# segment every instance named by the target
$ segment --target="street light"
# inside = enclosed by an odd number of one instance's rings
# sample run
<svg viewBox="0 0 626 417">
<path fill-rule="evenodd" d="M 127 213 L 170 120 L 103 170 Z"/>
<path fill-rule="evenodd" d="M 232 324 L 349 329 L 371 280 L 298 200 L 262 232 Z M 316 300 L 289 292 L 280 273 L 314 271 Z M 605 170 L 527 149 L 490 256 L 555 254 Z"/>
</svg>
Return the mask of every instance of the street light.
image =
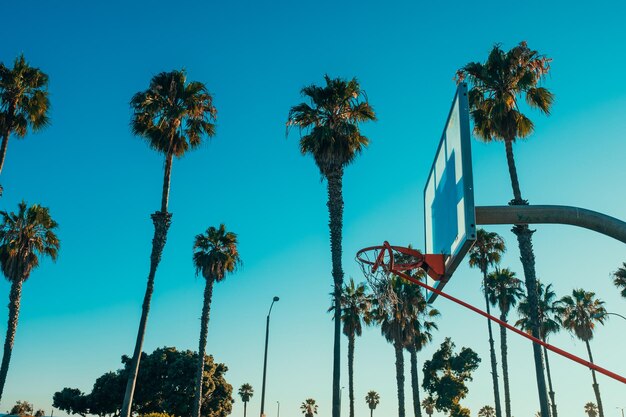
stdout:
<svg viewBox="0 0 626 417">
<path fill-rule="evenodd" d="M 263 379 L 262 386 L 261 407 L 260 416 L 265 417 L 264 411 L 265 395 L 266 381 L 267 359 L 268 345 L 270 316 L 273 305 L 275 302 L 279 301 L 279 297 L 274 296 L 267 316 L 266 323 L 266 328 L 265 349 L 264 358 Z"/>
<path fill-rule="evenodd" d="M 277 401 L 277 417 L 280 417 L 280 403 L 281 402 Z"/>
</svg>

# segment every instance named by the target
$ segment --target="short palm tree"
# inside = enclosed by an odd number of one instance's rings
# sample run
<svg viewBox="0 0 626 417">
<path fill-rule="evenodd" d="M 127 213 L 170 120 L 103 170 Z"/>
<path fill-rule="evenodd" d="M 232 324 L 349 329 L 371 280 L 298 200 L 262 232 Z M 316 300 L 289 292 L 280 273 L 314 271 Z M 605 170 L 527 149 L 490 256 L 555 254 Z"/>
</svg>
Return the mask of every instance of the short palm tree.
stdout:
<svg viewBox="0 0 626 417">
<path fill-rule="evenodd" d="M 317 414 L 318 408 L 318 407 L 315 400 L 311 398 L 307 399 L 302 403 L 300 408 L 305 416 L 306 417 L 313 417 Z"/>
<path fill-rule="evenodd" d="M 380 396 L 376 391 L 370 390 L 367 394 L 365 398 L 366 403 L 367 403 L 370 410 L 370 417 L 373 417 L 373 412 L 376 408 L 377 406 L 380 402 Z"/>
<path fill-rule="evenodd" d="M 204 357 L 205 353 L 211 302 L 214 283 L 224 280 L 227 274 L 234 272 L 237 267 L 241 262 L 237 246 L 237 235 L 227 230 L 222 223 L 219 228 L 209 227 L 204 234 L 200 234 L 195 237 L 193 248 L 193 261 L 196 271 L 196 275 L 201 275 L 205 280 L 204 300 L 201 319 L 201 328 L 199 342 L 199 358 L 196 379 L 195 400 L 192 412 L 192 417 L 199 417 L 202 403 L 202 384 L 204 376 Z"/>
<path fill-rule="evenodd" d="M 131 127 L 134 134 L 145 139 L 150 147 L 165 155 L 164 176 L 160 210 L 152 214 L 154 229 L 149 273 L 142 308 L 142 312 L 120 417 L 130 417 L 133 398 L 152 295 L 154 288 L 154 279 L 162 254 L 171 220 L 171 213 L 168 213 L 169 194 L 173 157 L 182 157 L 188 150 L 196 148 L 202 143 L 202 137 L 214 137 L 216 112 L 211 95 L 202 82 L 187 82 L 185 71 L 162 72 L 153 77 L 147 90 L 134 95 L 131 101 L 133 112 Z"/>
<path fill-rule="evenodd" d="M 494 408 L 488 405 L 486 405 L 480 409 L 478 413 L 478 417 L 495 417 L 495 412 Z"/>
<path fill-rule="evenodd" d="M 41 130 L 49 124 L 48 111 L 50 106 L 47 92 L 48 76 L 39 69 L 29 65 L 21 54 L 14 62 L 12 70 L 0 62 L 0 133 L 2 140 L 0 147 L 0 174 L 4 165 L 9 139 L 12 134 L 19 138 L 24 138 L 28 132 L 29 128 L 33 131 Z"/>
<path fill-rule="evenodd" d="M 509 173 L 514 197 L 510 204 L 517 205 L 527 204 L 521 193 L 513 151 L 513 145 L 517 138 L 527 137 L 533 132 L 534 126 L 531 120 L 521 112 L 519 104 L 522 96 L 530 107 L 538 109 L 545 114 L 549 114 L 554 98 L 553 93 L 539 85 L 550 71 L 550 59 L 529 48 L 525 41 L 505 52 L 499 44 L 494 45 L 485 63 L 470 62 L 457 72 L 457 82 L 463 82 L 466 78 L 473 85 L 468 96 L 476 136 L 486 142 L 499 141 L 504 142 Z M 532 232 L 527 225 L 515 225 L 513 231 L 517 236 L 531 311 L 532 336 L 539 337 L 539 324 L 537 314 L 535 259 L 532 244 Z M 542 417 L 549 417 L 549 410 L 543 366 L 541 346 L 533 344 L 536 376 Z"/>
<path fill-rule="evenodd" d="M 322 175 L 328 182 L 328 202 L 333 284 L 335 309 L 334 314 L 334 329 L 332 417 L 340 417 L 340 363 L 341 311 L 340 298 L 343 282 L 342 253 L 343 196 L 342 183 L 344 170 L 369 143 L 368 138 L 361 134 L 359 127 L 361 123 L 375 119 L 375 114 L 356 78 L 348 81 L 340 78 L 333 79 L 325 75 L 325 86 L 310 85 L 301 89 L 301 94 L 308 99 L 308 103 L 302 103 L 292 107 L 288 116 L 287 127 L 298 127 L 301 133 L 300 146 L 301 154 L 311 154 Z"/>
<path fill-rule="evenodd" d="M 356 285 L 351 277 L 348 284 L 343 286 L 342 292 L 340 296 L 342 311 L 343 333 L 348 337 L 348 374 L 350 417 L 354 417 L 354 360 L 355 338 L 362 335 L 363 321 L 369 324 L 369 314 L 371 309 L 372 299 L 366 292 L 366 285 L 363 283 Z M 329 311 L 334 311 L 334 306 L 330 307 Z"/>
<path fill-rule="evenodd" d="M 606 311 L 604 307 L 604 302 L 596 298 L 594 292 L 587 292 L 582 289 L 574 289 L 571 296 L 563 296 L 560 301 L 561 305 L 559 310 L 563 327 L 571 332 L 581 341 L 585 342 L 589 357 L 589 361 L 593 363 L 593 359 L 589 341 L 592 340 L 596 324 L 603 324 L 606 317 Z M 596 379 L 595 370 L 592 369 L 593 388 L 595 393 L 599 417 L 604 417 L 603 409 L 599 386 Z"/>
<path fill-rule="evenodd" d="M 9 317 L 0 372 L 0 400 L 2 396 L 12 352 L 18 321 L 23 283 L 29 278 L 33 270 L 39 266 L 41 258 L 46 257 L 56 260 L 60 244 L 55 232 L 58 225 L 51 217 L 47 208 L 35 204 L 29 207 L 25 202 L 20 202 L 17 213 L 4 211 L 0 211 L 1 222 L 0 227 L 0 266 L 5 277 L 11 284 L 9 299 Z"/>
<path fill-rule="evenodd" d="M 246 417 L 247 409 L 247 404 L 253 396 L 254 392 L 253 388 L 250 384 L 246 383 L 244 383 L 239 389 L 238 393 L 244 405 L 244 417 Z"/>
<path fill-rule="evenodd" d="M 585 404 L 584 409 L 585 413 L 587 413 L 588 417 L 597 417 L 598 415 L 598 407 L 593 402 L 589 402 Z"/>
<path fill-rule="evenodd" d="M 540 339 L 546 342 L 549 335 L 556 333 L 561 329 L 561 322 L 559 316 L 559 310 L 560 304 L 555 293 L 552 289 L 552 284 L 544 286 L 539 280 L 537 284 L 538 294 L 538 304 L 540 328 Z M 529 313 L 530 309 L 527 297 L 522 297 L 518 307 L 518 311 L 521 317 L 514 325 L 530 333 L 531 330 Z M 557 407 L 555 401 L 555 395 L 552 383 L 551 374 L 547 349 L 543 346 L 546 368 L 546 373 L 548 380 L 549 393 L 551 402 L 552 417 L 558 417 Z"/>
<path fill-rule="evenodd" d="M 521 281 L 515 277 L 515 273 L 507 268 L 503 268 L 491 273 L 488 275 L 487 284 L 489 288 L 489 300 L 492 305 L 498 305 L 500 312 L 500 320 L 506 322 L 508 314 L 513 306 L 514 307 L 523 294 L 521 287 Z M 508 369 L 507 346 L 507 334 L 505 326 L 500 326 L 502 367 L 503 373 L 506 417 L 511 417 L 511 408 Z"/>
<path fill-rule="evenodd" d="M 613 281 L 615 286 L 619 289 L 621 289 L 621 295 L 626 298 L 626 263 L 623 263 L 623 266 L 613 273 L 614 281 Z"/>
<path fill-rule="evenodd" d="M 483 283 L 482 285 L 485 298 L 486 312 L 490 315 L 489 288 L 487 284 L 488 268 L 499 265 L 502 255 L 506 250 L 505 244 L 503 238 L 495 232 L 488 232 L 482 228 L 477 230 L 476 240 L 470 251 L 469 262 L 470 267 L 479 268 L 483 276 Z M 496 417 L 502 417 L 500 399 L 498 375 L 496 354 L 495 350 L 491 320 L 487 319 L 488 330 L 490 351 L 492 382 L 493 386 Z"/>
<path fill-rule="evenodd" d="M 432 416 L 434 412 L 435 402 L 433 398 L 429 396 L 423 400 L 421 404 L 426 414 L 430 417 L 432 417 Z"/>
</svg>

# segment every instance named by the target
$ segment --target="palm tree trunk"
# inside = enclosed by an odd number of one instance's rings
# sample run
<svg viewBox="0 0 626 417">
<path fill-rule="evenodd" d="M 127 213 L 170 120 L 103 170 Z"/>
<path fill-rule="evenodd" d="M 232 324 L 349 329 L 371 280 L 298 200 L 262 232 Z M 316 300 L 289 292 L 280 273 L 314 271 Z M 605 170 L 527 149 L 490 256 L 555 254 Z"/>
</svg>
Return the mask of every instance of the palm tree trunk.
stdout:
<svg viewBox="0 0 626 417">
<path fill-rule="evenodd" d="M 247 402 L 248 401 L 244 402 L 244 417 L 246 417 L 247 409 Z"/>
<path fill-rule="evenodd" d="M 161 213 L 167 213 L 168 207 L 170 186 L 172 165 L 173 161 L 173 154 L 171 148 L 166 155 L 164 173 L 164 178 L 162 192 Z"/>
<path fill-rule="evenodd" d="M 592 369 L 593 387 L 598 407 L 599 417 L 604 417 L 603 408 L 602 402 L 600 394 L 599 385 L 597 382 L 596 377 L 595 370 Z M 589 341 L 585 341 L 589 357 L 589 362 L 594 363 L 590 346 Z"/>
<path fill-rule="evenodd" d="M 492 325 L 491 320 L 487 319 L 489 338 L 490 353 L 492 374 L 492 378 L 494 394 L 495 409 L 496 417 L 502 417 L 502 412 L 500 402 L 499 383 L 498 379 L 497 362 L 493 336 Z M 489 292 L 487 284 L 487 270 L 483 269 L 483 283 L 487 315 L 490 314 Z"/>
<path fill-rule="evenodd" d="M 419 391 L 419 385 L 417 365 L 417 349 L 413 346 L 409 348 L 410 355 L 411 373 L 411 380 L 413 399 L 414 417 L 422 417 L 420 402 Z"/>
<path fill-rule="evenodd" d="M 517 237 L 521 260 L 524 272 L 528 303 L 529 303 L 529 313 L 531 333 L 535 338 L 540 338 L 539 325 L 539 318 L 535 264 L 535 260 L 532 242 L 532 233 L 535 233 L 529 229 L 528 225 L 515 225 L 511 230 Z M 533 350 L 541 417 L 550 417 L 541 346 L 537 344 L 533 343 Z M 522 199 L 515 163 L 512 145 L 514 137 L 504 141 L 505 145 L 508 166 L 514 197 L 510 204 L 515 205 L 524 205 L 528 203 Z"/>
<path fill-rule="evenodd" d="M 23 280 L 19 279 L 12 281 L 9 300 L 9 315 L 3 353 L 2 362 L 0 368 L 0 400 L 2 399 L 3 391 L 5 384 L 12 352 L 18 321 L 21 299 L 21 295 Z"/>
<path fill-rule="evenodd" d="M 371 407 L 370 409 L 370 417 L 373 417 L 373 411 L 374 411 Z"/>
<path fill-rule="evenodd" d="M 201 413 L 202 397 L 202 388 L 204 364 L 204 357 L 206 349 L 206 345 L 208 330 L 208 326 L 214 281 L 213 279 L 207 279 L 206 282 L 204 294 L 204 301 L 201 319 L 201 328 L 199 342 L 199 348 L 198 352 L 199 358 L 196 379 L 194 406 L 192 410 L 192 417 L 200 417 Z"/>
<path fill-rule="evenodd" d="M 507 339 L 506 328 L 500 325 L 501 341 L 501 352 L 503 375 L 504 386 L 505 408 L 506 416 L 511 417 L 511 403 L 509 381 L 508 369 L 507 346 Z M 505 314 L 501 314 L 500 319 L 505 322 L 507 318 Z"/>
<path fill-rule="evenodd" d="M 171 213 L 156 212 L 151 215 L 155 229 L 152 244 L 152 250 L 150 260 L 150 268 L 147 285 L 142 308 L 142 313 L 139 326 L 138 333 L 132 359 L 121 413 L 121 417 L 130 417 L 134 392 L 139 369 L 142 349 L 150 306 L 151 299 L 154 288 L 154 280 L 157 268 L 160 262 L 163 249 L 165 245 L 168 231 L 171 221 Z"/>
<path fill-rule="evenodd" d="M 8 143 L 11 131 L 11 126 L 13 122 L 13 118 L 15 113 L 16 104 L 14 100 L 10 104 L 7 110 L 7 116 L 5 122 L 5 129 L 2 133 L 2 142 L 0 146 L 0 172 L 1 174 L 4 165 L 6 153 L 8 147 Z M 1 394 L 1 388 L 0 390 L 0 396 Z"/>
<path fill-rule="evenodd" d="M 334 286 L 334 339 L 333 362 L 332 405 L 332 417 L 340 417 L 340 353 L 341 327 L 341 310 L 340 299 L 343 282 L 342 255 L 342 234 L 343 212 L 342 181 L 343 169 L 338 169 L 327 175 L 328 187 L 328 200 L 330 237 L 331 245 L 332 271 Z"/>
<path fill-rule="evenodd" d="M 544 355 L 545 359 L 546 371 L 548 381 L 549 393 L 551 403 L 552 417 L 558 417 L 557 408 L 555 401 L 555 394 L 553 388 L 551 377 L 551 373 L 550 369 L 547 349 L 543 346 Z"/>
<path fill-rule="evenodd" d="M 404 384 L 404 371 L 403 346 L 399 343 L 394 343 L 396 362 L 396 375 L 397 385 L 398 407 L 398 417 L 405 417 L 405 411 Z"/>
<path fill-rule="evenodd" d="M 349 389 L 349 416 L 354 417 L 354 387 L 353 383 L 354 365 L 354 357 L 355 339 L 355 335 L 353 332 L 348 339 L 348 357 Z"/>
</svg>

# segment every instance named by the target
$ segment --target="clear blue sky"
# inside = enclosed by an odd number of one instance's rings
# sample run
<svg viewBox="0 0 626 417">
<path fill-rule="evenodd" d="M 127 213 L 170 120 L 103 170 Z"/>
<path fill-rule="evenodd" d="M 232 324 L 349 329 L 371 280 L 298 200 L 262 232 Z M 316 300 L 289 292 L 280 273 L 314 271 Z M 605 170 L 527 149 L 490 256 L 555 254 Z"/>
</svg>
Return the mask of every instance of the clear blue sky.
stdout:
<svg viewBox="0 0 626 417">
<path fill-rule="evenodd" d="M 300 156 L 296 133 L 286 140 L 284 124 L 290 106 L 299 102 L 301 86 L 322 82 L 322 75 L 358 77 L 380 120 L 364 127 L 372 145 L 345 173 L 344 265 L 347 277 L 362 278 L 353 257 L 358 248 L 387 241 L 423 246 L 422 191 L 454 92 L 453 72 L 468 61 L 483 60 L 495 41 L 508 48 L 523 40 L 554 59 L 547 85 L 557 95 L 551 118 L 532 113 L 537 133 L 515 147 L 522 190 L 531 203 L 580 205 L 626 219 L 624 156 L 626 152 L 625 6 L 619 1 L 585 3 L 533 1 L 518 3 L 320 1 L 316 2 L 99 2 L 8 2 L 2 10 L 0 62 L 11 63 L 19 53 L 50 75 L 51 126 L 43 132 L 10 143 L 1 182 L 6 189 L 0 208 L 13 210 L 21 199 L 46 205 L 60 224 L 61 251 L 57 264 L 45 262 L 25 284 L 19 327 L 1 411 L 23 398 L 50 412 L 52 393 L 67 386 L 89 391 L 96 377 L 120 366 L 120 355 L 132 352 L 148 268 L 152 227 L 149 214 L 159 209 L 163 159 L 130 133 L 128 100 L 158 72 L 186 68 L 190 79 L 205 82 L 213 94 L 220 115 L 215 139 L 174 164 L 170 208 L 175 215 L 157 278 L 145 347 L 149 351 L 164 345 L 196 350 L 203 281 L 195 277 L 190 257 L 193 235 L 221 222 L 239 235 L 244 268 L 215 289 L 207 350 L 229 366 L 228 379 L 235 388 L 248 381 L 257 390 L 249 408 L 252 416 L 259 411 L 265 314 L 274 294 L 282 298 L 273 311 L 266 404 L 269 415 L 275 415 L 278 400 L 285 416 L 299 415 L 298 405 L 309 396 L 319 401 L 321 417 L 330 415 L 332 326 L 327 310 L 331 280 L 325 187 L 311 158 Z M 625 259 L 624 245 L 592 232 L 564 226 L 538 226 L 535 241 L 538 274 L 562 295 L 577 287 L 596 291 L 610 311 L 626 313 L 626 305 L 608 277 Z M 372 327 L 356 342 L 356 416 L 368 413 L 363 397 L 370 388 L 381 392 L 378 416 L 391 416 L 397 408 L 393 350 Z M 434 343 L 419 356 L 426 360 L 445 336 L 476 350 L 483 359 L 465 403 L 475 412 L 492 400 L 485 321 L 440 299 L 437 304 L 443 315 Z M 512 197 L 502 144 L 473 143 L 477 205 L 504 204 Z M 561 415 L 582 416 L 584 403 L 594 400 L 589 370 L 552 355 L 554 385 Z M 509 348 L 513 415 L 532 416 L 538 408 L 530 344 L 511 335 Z M 626 322 L 615 318 L 599 329 L 591 345 L 598 363 L 624 375 L 623 345 Z M 463 265 L 446 290 L 481 306 L 479 273 Z M 618 416 L 616 406 L 626 406 L 625 385 L 598 376 L 607 416 Z M 503 263 L 521 274 L 518 249 L 508 227 L 496 227 L 510 245 Z M 584 357 L 585 345 L 564 333 L 553 338 L 555 344 Z M 1 281 L 0 296 L 8 297 L 9 284 Z M 233 415 L 243 415 L 241 403 L 236 401 Z M 6 319 L 0 319 L 0 334 L 4 335 Z M 341 385 L 348 387 L 346 366 Z M 342 406 L 347 414 L 346 389 Z"/>
</svg>

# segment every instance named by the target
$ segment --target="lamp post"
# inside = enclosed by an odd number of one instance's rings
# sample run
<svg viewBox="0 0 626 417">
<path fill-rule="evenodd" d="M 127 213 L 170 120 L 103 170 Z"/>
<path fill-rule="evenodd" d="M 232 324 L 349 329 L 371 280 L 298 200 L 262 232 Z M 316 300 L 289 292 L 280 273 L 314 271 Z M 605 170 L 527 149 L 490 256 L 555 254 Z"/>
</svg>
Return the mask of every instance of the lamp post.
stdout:
<svg viewBox="0 0 626 417">
<path fill-rule="evenodd" d="M 281 402 L 277 401 L 277 417 L 280 417 L 280 403 Z"/>
<path fill-rule="evenodd" d="M 261 402 L 261 406 L 260 417 L 265 417 L 264 411 L 265 399 L 266 378 L 267 364 L 268 341 L 269 335 L 269 330 L 270 316 L 273 305 L 275 302 L 279 301 L 279 297 L 274 296 L 267 316 L 266 323 L 266 327 L 265 350 L 264 357 L 263 378 L 262 387 Z"/>
</svg>

